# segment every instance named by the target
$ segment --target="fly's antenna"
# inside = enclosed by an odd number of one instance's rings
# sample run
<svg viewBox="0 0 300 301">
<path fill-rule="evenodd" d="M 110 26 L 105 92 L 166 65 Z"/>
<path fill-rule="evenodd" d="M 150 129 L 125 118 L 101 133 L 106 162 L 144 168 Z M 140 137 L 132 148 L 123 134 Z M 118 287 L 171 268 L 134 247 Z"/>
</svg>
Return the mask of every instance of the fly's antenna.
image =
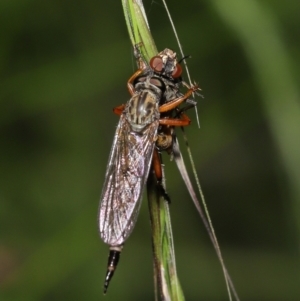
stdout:
<svg viewBox="0 0 300 301">
<path fill-rule="evenodd" d="M 181 63 L 181 62 L 186 60 L 187 58 L 191 58 L 191 55 L 186 55 L 182 57 L 178 62 L 180 65 Z"/>
<path fill-rule="evenodd" d="M 177 43 L 182 57 L 184 58 L 185 57 L 183 51 L 183 49 L 178 36 L 175 26 L 168 8 L 165 0 L 162 0 L 172 27 Z M 182 59 L 185 67 L 188 79 L 190 86 L 192 86 L 192 83 L 188 67 L 185 59 Z M 198 113 L 196 105 L 195 107 L 196 115 L 198 127 L 200 128 L 200 123 Z"/>
</svg>

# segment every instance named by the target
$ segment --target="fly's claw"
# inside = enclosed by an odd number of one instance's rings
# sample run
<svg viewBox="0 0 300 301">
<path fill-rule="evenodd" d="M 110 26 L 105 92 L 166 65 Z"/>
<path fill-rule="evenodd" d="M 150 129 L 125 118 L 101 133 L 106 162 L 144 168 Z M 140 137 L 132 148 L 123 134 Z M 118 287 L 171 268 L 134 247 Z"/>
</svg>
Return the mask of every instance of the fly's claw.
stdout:
<svg viewBox="0 0 300 301">
<path fill-rule="evenodd" d="M 182 83 L 182 85 L 189 89 L 193 89 L 193 93 L 194 92 L 197 90 L 201 90 L 201 89 L 195 81 L 191 86 L 184 81 L 180 82 Z"/>
<path fill-rule="evenodd" d="M 147 62 L 143 59 L 142 54 L 141 48 L 144 46 L 143 42 L 142 42 L 135 44 L 133 48 L 134 48 L 134 55 L 136 59 L 137 63 L 139 69 L 146 70 L 148 66 Z"/>
<path fill-rule="evenodd" d="M 140 59 L 141 57 L 141 52 L 140 48 L 144 45 L 143 44 L 142 42 L 135 44 L 133 48 L 134 48 L 134 55 L 136 59 Z"/>
<path fill-rule="evenodd" d="M 201 89 L 197 83 L 195 82 L 194 82 L 192 87 L 195 88 L 195 91 L 198 90 L 200 91 Z"/>
<path fill-rule="evenodd" d="M 204 96 L 196 91 L 201 91 L 201 89 L 195 81 L 190 87 L 187 83 L 183 82 L 183 85 L 189 89 L 191 89 L 193 93 L 194 93 L 198 96 L 202 97 Z"/>
</svg>

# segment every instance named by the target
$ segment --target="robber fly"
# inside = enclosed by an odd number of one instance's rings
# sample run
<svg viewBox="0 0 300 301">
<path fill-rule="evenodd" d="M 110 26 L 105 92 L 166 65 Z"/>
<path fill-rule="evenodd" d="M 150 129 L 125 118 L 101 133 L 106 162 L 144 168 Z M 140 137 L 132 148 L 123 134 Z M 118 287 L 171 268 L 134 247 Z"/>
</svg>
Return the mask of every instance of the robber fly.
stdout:
<svg viewBox="0 0 300 301">
<path fill-rule="evenodd" d="M 166 49 L 150 60 L 149 65 L 139 58 L 139 69 L 129 78 L 127 85 L 131 98 L 126 104 L 115 108 L 114 112 L 121 116 L 117 127 L 112 146 L 106 171 L 105 179 L 100 200 L 99 213 L 99 229 L 102 240 L 110 246 L 107 270 L 104 286 L 104 294 L 106 292 L 117 265 L 122 247 L 134 228 L 140 208 L 142 196 L 152 162 L 159 185 L 162 189 L 160 170 L 161 167 L 157 150 L 170 148 L 170 139 L 165 139 L 168 135 L 165 129 L 169 127 L 189 125 L 190 121 L 184 114 L 178 114 L 174 117 L 170 117 L 170 112 L 177 110 L 179 105 L 186 101 L 198 89 L 198 85 L 190 86 L 185 94 L 179 92 L 182 69 L 176 58 L 176 52 Z"/>
</svg>

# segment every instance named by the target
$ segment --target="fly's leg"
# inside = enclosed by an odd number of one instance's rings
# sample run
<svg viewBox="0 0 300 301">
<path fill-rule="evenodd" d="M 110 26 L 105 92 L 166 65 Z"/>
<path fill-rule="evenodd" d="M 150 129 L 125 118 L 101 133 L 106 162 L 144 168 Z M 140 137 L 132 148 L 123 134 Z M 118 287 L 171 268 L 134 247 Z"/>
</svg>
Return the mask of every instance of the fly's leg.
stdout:
<svg viewBox="0 0 300 301">
<path fill-rule="evenodd" d="M 139 43 L 134 45 L 134 55 L 137 61 L 138 68 L 141 69 L 145 70 L 147 67 L 146 62 L 143 60 L 142 55 L 140 49 L 143 45 L 143 43 L 141 42 Z"/>
<path fill-rule="evenodd" d="M 160 191 L 161 194 L 168 203 L 170 203 L 170 198 L 165 189 L 163 183 L 163 172 L 161 164 L 162 164 L 161 161 L 160 155 L 157 149 L 154 149 L 154 151 L 152 161 L 152 165 L 157 181 L 158 187 Z"/>
<path fill-rule="evenodd" d="M 186 126 L 190 125 L 191 121 L 189 117 L 186 114 L 182 113 L 180 117 L 180 119 L 176 118 L 162 118 L 159 120 L 159 124 L 161 125 L 172 126 Z"/>
<path fill-rule="evenodd" d="M 139 43 L 134 46 L 134 54 L 137 60 L 138 68 L 139 68 L 129 79 L 127 83 L 128 90 L 132 97 L 135 92 L 134 86 L 132 84 L 137 77 L 144 71 L 149 67 L 143 59 L 140 51 L 139 48 L 142 47 L 143 43 L 141 43 L 143 42 Z"/>
<path fill-rule="evenodd" d="M 132 97 L 135 92 L 135 90 L 133 84 L 134 80 L 145 70 L 140 68 L 131 76 L 127 82 L 127 87 L 129 92 Z M 123 104 L 119 106 L 118 106 L 113 109 L 113 112 L 118 115 L 122 115 L 121 114 L 126 106 Z"/>
<path fill-rule="evenodd" d="M 138 69 L 129 79 L 127 82 L 127 87 L 129 92 L 132 97 L 135 92 L 135 90 L 133 84 L 132 84 L 137 77 L 145 70 L 143 69 Z"/>
<path fill-rule="evenodd" d="M 125 105 L 123 104 L 121 105 L 114 108 L 113 107 L 113 111 L 115 114 L 120 116 L 125 108 Z"/>
<path fill-rule="evenodd" d="M 177 107 L 183 102 L 189 98 L 195 91 L 199 89 L 200 88 L 196 85 L 191 87 L 190 87 L 186 93 L 184 95 L 174 99 L 160 106 L 159 110 L 160 112 L 161 113 L 169 111 Z"/>
<path fill-rule="evenodd" d="M 110 281 L 113 276 L 114 272 L 116 269 L 119 259 L 121 251 L 122 251 L 123 245 L 119 245 L 121 246 L 110 246 L 110 249 L 108 258 L 107 271 L 105 279 L 104 288 L 104 294 L 106 294 Z"/>
</svg>

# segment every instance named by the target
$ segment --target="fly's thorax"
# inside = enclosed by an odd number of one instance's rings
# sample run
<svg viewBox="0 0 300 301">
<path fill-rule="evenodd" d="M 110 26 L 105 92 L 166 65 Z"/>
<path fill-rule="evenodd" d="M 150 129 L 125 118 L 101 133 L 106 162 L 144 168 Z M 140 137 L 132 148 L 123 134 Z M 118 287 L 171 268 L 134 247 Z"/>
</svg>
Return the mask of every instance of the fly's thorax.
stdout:
<svg viewBox="0 0 300 301">
<path fill-rule="evenodd" d="M 133 96 L 128 102 L 124 111 L 127 120 L 130 124 L 133 131 L 140 132 L 148 125 L 154 121 L 159 119 L 159 103 L 161 96 L 161 92 L 157 93 L 150 89 L 142 89 L 136 92 Z"/>
<path fill-rule="evenodd" d="M 164 80 L 162 78 L 155 76 L 153 76 L 153 72 L 152 71 L 148 74 L 144 74 L 138 77 L 135 81 L 134 86 L 136 91 L 140 91 L 143 90 L 148 89 L 152 91 L 156 94 L 161 97 L 162 94 L 164 94 L 165 90 L 166 89 Z"/>
</svg>

